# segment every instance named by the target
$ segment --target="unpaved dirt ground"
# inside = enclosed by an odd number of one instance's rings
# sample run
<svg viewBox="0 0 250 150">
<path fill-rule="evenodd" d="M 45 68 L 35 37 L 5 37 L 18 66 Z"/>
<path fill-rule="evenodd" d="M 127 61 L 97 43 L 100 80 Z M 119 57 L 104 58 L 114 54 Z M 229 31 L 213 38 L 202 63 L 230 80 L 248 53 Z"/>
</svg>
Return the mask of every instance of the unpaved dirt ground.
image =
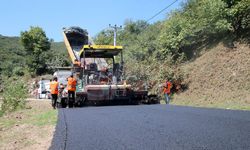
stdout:
<svg viewBox="0 0 250 150">
<path fill-rule="evenodd" d="M 51 140 L 52 140 L 56 122 L 57 118 L 57 110 L 52 110 L 50 103 L 50 101 L 42 100 L 34 100 L 27 103 L 27 108 L 23 110 L 19 110 L 19 111 L 8 114 L 0 118 L 0 150 L 30 150 L 34 149 L 39 150 L 45 150 L 49 148 L 51 144 Z"/>
<path fill-rule="evenodd" d="M 210 107 L 226 108 L 231 109 L 239 109 L 250 110 L 250 68 L 249 70 L 250 62 L 250 49 L 249 45 L 241 44 L 237 44 L 235 49 L 231 49 L 227 48 L 222 44 L 220 44 L 210 50 L 207 50 L 202 56 L 198 58 L 194 61 L 186 64 L 184 67 L 189 76 L 187 79 L 185 79 L 188 84 L 188 89 L 182 93 L 174 95 L 174 104 L 195 106 Z"/>
</svg>

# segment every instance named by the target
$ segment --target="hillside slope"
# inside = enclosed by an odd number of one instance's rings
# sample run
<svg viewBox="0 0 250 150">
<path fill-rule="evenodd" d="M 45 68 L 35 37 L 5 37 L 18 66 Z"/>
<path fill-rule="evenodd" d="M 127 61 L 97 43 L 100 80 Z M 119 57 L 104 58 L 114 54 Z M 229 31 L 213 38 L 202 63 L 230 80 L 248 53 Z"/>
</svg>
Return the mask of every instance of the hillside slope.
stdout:
<svg viewBox="0 0 250 150">
<path fill-rule="evenodd" d="M 228 48 L 223 45 L 224 44 L 220 44 L 215 47 L 209 50 L 200 57 L 194 61 L 187 64 L 184 67 L 189 75 L 186 80 L 188 83 L 188 89 L 182 93 L 174 96 L 174 104 L 186 105 L 199 106 L 206 106 L 223 108 L 240 109 L 250 109 L 250 49 L 248 45 L 239 44 L 233 49 Z"/>
<path fill-rule="evenodd" d="M 17 50 L 23 50 L 23 48 L 20 41 L 20 38 L 18 37 L 4 36 L 0 34 L 0 48 L 1 52 Z M 67 55 L 67 51 L 66 48 L 64 44 L 64 42 L 52 42 L 51 45 L 51 51 L 53 51 L 55 53 L 66 53 Z"/>
<path fill-rule="evenodd" d="M 0 61 L 1 59 L 0 66 L 0 75 L 3 74 L 8 75 L 8 76 L 12 75 L 14 71 L 12 70 L 23 70 L 23 69 L 26 65 L 26 53 L 22 45 L 21 44 L 20 39 L 21 38 L 17 37 L 4 36 L 0 34 Z M 51 45 L 51 49 L 47 52 L 45 53 L 50 53 L 47 55 L 52 56 L 45 62 L 49 65 L 53 67 L 54 66 L 67 66 L 70 64 L 68 54 L 65 46 L 63 42 L 52 42 Z"/>
</svg>

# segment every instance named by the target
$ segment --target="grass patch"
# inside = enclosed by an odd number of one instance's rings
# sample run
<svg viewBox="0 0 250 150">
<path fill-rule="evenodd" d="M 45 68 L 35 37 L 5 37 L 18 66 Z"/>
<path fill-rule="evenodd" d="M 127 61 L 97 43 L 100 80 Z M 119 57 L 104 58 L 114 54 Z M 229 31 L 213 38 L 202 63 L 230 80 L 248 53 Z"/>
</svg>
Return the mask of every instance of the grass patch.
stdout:
<svg viewBox="0 0 250 150">
<path fill-rule="evenodd" d="M 21 111 L 17 111 L 16 113 L 10 114 L 12 116 L 8 117 L 4 117 L 6 116 L 0 118 L 0 128 L 10 128 L 15 125 L 18 124 L 18 125 L 25 124 L 33 125 L 38 126 L 55 125 L 56 125 L 57 119 L 57 111 L 55 110 L 50 110 L 43 112 L 36 113 L 35 111 L 31 110 L 23 110 Z M 21 116 L 23 117 L 20 117 Z"/>
<path fill-rule="evenodd" d="M 181 101 L 175 100 L 171 102 L 171 104 L 185 106 L 201 107 L 210 108 L 217 108 L 222 109 L 239 110 L 246 110 L 250 111 L 250 104 L 243 104 L 239 102 L 237 103 L 238 102 L 227 101 L 221 102 L 207 101 L 209 102 L 203 101 Z"/>
<path fill-rule="evenodd" d="M 25 109 L 19 110 L 15 112 L 4 114 L 4 116 L 0 117 L 0 128 L 10 128 L 14 126 L 15 125 L 20 125 L 25 124 L 38 126 L 55 125 L 57 121 L 57 111 L 50 108 L 50 107 L 45 109 L 33 107 L 34 108 L 29 109 Z M 0 114 L 1 116 L 1 111 Z"/>
<path fill-rule="evenodd" d="M 0 110 L 0 117 L 2 117 L 4 113 L 4 112 Z"/>
<path fill-rule="evenodd" d="M 52 139 L 53 135 L 54 128 L 57 120 L 57 110 L 52 110 L 50 102 L 46 101 L 29 101 L 27 105 L 29 106 L 24 109 L 20 109 L 14 112 L 9 112 L 4 114 L 0 119 L 0 149 L 34 149 L 34 147 L 38 147 L 42 149 L 48 149 Z"/>
<path fill-rule="evenodd" d="M 16 121 L 15 120 L 11 120 L 3 118 L 1 118 L 0 121 L 0 128 L 9 128 L 16 124 Z"/>
<path fill-rule="evenodd" d="M 38 126 L 52 125 L 56 125 L 57 119 L 57 111 L 53 110 L 49 110 L 49 111 L 39 114 L 35 115 L 31 121 L 32 121 L 31 124 Z"/>
</svg>

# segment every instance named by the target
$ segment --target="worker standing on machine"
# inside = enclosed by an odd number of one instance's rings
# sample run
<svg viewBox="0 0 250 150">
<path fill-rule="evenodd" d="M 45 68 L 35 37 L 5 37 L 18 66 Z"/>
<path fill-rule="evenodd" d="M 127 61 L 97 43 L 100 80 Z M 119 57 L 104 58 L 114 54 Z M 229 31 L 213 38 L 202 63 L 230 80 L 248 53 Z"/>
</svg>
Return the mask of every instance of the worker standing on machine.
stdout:
<svg viewBox="0 0 250 150">
<path fill-rule="evenodd" d="M 58 95 L 58 89 L 59 83 L 57 81 L 57 77 L 54 77 L 52 82 L 50 82 L 50 86 L 52 101 L 52 106 L 55 110 L 57 101 Z"/>
<path fill-rule="evenodd" d="M 68 97 L 68 105 L 71 109 L 72 108 L 75 102 L 75 97 L 76 85 L 77 81 L 73 76 L 73 74 L 71 74 L 71 75 L 67 80 L 68 82 L 67 83 Z"/>
</svg>

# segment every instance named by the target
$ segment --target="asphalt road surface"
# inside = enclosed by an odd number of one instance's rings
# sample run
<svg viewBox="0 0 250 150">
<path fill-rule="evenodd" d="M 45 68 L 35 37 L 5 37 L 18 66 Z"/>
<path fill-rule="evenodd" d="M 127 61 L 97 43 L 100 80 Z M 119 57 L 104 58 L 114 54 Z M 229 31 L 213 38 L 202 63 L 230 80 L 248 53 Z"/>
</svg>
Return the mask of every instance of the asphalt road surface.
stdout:
<svg viewBox="0 0 250 150">
<path fill-rule="evenodd" d="M 139 105 L 137 106 L 116 106 L 90 107 L 70 109 L 60 109 L 58 121 L 52 144 L 50 148 L 52 150 L 138 150 L 250 150 L 250 111 L 239 111 L 185 107 L 166 105 Z"/>
</svg>

